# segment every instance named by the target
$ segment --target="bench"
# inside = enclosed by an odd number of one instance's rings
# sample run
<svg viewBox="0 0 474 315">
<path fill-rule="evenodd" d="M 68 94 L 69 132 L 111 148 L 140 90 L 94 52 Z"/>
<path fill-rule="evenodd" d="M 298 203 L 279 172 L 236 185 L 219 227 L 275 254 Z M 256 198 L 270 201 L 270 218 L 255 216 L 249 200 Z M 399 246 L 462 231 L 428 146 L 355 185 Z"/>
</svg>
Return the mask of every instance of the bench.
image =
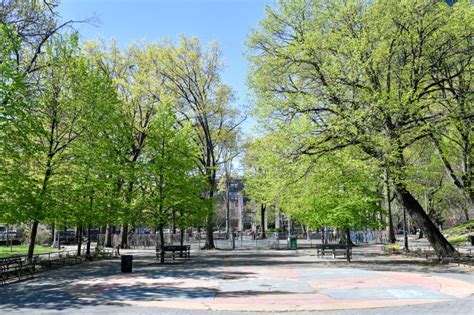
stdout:
<svg viewBox="0 0 474 315">
<path fill-rule="evenodd" d="M 104 248 L 97 250 L 97 248 L 93 254 L 92 253 L 92 258 L 95 259 L 112 259 L 117 257 L 117 253 L 115 250 L 111 249 L 103 249 Z"/>
<path fill-rule="evenodd" d="M 6 284 L 8 280 L 14 278 L 18 278 L 18 280 L 22 280 L 25 275 L 32 277 L 34 273 L 35 269 L 35 260 L 31 261 L 22 258 L 26 257 L 18 256 L 20 257 L 8 257 L 0 259 L 0 277 L 2 284 Z"/>
<path fill-rule="evenodd" d="M 164 254 L 167 252 L 171 252 L 173 260 L 175 260 L 175 256 L 176 252 L 180 253 L 180 257 L 183 253 L 185 258 L 190 258 L 190 250 L 191 246 L 189 245 L 166 245 L 163 250 Z M 162 252 L 158 250 L 156 255 L 158 260 L 160 257 Z"/>
<path fill-rule="evenodd" d="M 322 255 L 323 256 L 329 251 L 333 256 L 335 260 L 336 256 L 341 254 L 349 260 L 352 256 L 352 247 L 351 245 L 343 244 L 316 244 L 317 254 L 318 257 Z M 349 249 L 349 257 L 346 257 L 347 253 L 347 249 Z M 349 248 L 346 247 L 349 246 Z"/>
</svg>

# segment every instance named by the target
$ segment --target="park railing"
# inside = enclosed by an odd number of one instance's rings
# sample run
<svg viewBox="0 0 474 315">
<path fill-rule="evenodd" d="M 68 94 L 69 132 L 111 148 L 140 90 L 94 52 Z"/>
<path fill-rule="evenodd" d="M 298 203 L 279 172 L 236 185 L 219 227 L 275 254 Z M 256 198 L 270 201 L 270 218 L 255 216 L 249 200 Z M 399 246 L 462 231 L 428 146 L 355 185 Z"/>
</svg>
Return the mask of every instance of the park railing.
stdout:
<svg viewBox="0 0 474 315">
<path fill-rule="evenodd" d="M 33 277 L 33 274 L 44 271 L 62 267 L 81 263 L 85 261 L 89 261 L 114 258 L 117 257 L 116 251 L 97 247 L 86 256 L 86 247 L 81 249 L 82 255 L 78 255 L 77 250 L 70 250 L 33 255 L 32 259 L 28 259 L 27 255 L 17 255 L 0 258 L 0 283 L 5 284 L 25 279 L 28 277 Z"/>
<path fill-rule="evenodd" d="M 288 247 L 288 236 L 297 237 L 298 248 L 315 248 L 315 244 L 328 243 L 337 243 L 341 240 L 342 233 L 337 233 L 333 230 L 329 229 L 323 232 L 314 232 L 309 235 L 290 235 L 286 232 L 266 232 L 266 238 L 262 239 L 259 235 L 234 233 L 233 239 L 229 233 L 221 232 L 213 232 L 214 246 L 221 249 L 283 249 Z M 351 232 L 351 239 L 353 243 L 358 245 L 366 243 L 369 244 L 380 243 L 382 244 L 387 242 L 387 231 L 366 229 L 364 230 Z M 129 247 L 133 249 L 154 249 L 160 246 L 161 241 L 158 234 L 130 234 L 127 239 Z M 183 244 L 190 245 L 196 249 L 204 247 L 206 240 L 206 232 L 200 232 L 184 233 Z M 164 233 L 164 241 L 165 245 L 177 245 L 181 243 L 181 233 Z M 113 234 L 111 240 L 111 246 L 116 249 L 121 243 L 121 235 Z M 106 245 L 106 234 L 98 234 L 98 243 L 101 247 Z"/>
</svg>

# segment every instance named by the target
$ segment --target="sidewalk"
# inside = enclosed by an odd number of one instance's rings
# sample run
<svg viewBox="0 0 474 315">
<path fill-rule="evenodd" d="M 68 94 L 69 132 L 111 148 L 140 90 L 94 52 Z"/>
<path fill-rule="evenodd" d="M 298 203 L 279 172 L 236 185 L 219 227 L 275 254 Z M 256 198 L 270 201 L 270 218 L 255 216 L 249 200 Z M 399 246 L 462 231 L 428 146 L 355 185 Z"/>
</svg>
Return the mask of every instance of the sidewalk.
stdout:
<svg viewBox="0 0 474 315">
<path fill-rule="evenodd" d="M 0 312 L 47 313 L 58 311 L 65 313 L 176 314 L 234 314 L 239 311 L 256 312 L 269 312 L 282 311 L 305 314 L 321 311 L 337 314 L 362 313 L 367 314 L 424 313 L 442 310 L 458 314 L 470 313 L 473 305 L 474 281 L 473 268 L 453 265 L 433 265 L 425 260 L 394 256 L 382 256 L 368 251 L 364 254 L 355 253 L 354 262 L 349 264 L 342 259 L 318 258 L 314 255 L 314 250 L 276 251 L 251 250 L 230 252 L 224 251 L 193 251 L 191 260 L 160 265 L 154 260 L 153 251 L 122 250 L 122 254 L 134 254 L 134 273 L 121 275 L 119 260 L 88 263 L 40 274 L 34 280 L 0 287 Z"/>
</svg>

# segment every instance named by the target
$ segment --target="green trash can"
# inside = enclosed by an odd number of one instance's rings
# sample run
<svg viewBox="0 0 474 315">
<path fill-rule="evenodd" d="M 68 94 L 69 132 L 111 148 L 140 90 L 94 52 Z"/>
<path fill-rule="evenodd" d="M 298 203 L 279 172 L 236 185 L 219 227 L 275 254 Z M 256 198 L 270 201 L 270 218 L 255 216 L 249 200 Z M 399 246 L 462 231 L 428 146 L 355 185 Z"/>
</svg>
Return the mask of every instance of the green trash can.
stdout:
<svg viewBox="0 0 474 315">
<path fill-rule="evenodd" d="M 288 248 L 292 250 L 296 250 L 297 248 L 297 240 L 296 236 L 290 236 L 288 239 Z"/>
</svg>

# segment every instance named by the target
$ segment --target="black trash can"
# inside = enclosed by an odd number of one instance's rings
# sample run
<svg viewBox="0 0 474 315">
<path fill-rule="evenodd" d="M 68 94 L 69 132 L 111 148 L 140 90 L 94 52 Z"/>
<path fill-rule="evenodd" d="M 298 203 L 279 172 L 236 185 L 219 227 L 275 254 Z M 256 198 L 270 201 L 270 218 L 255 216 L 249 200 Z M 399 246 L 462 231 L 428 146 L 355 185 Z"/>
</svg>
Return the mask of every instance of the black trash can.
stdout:
<svg viewBox="0 0 474 315">
<path fill-rule="evenodd" d="M 121 272 L 124 273 L 132 272 L 132 269 L 133 255 L 122 255 L 121 258 Z"/>
</svg>

